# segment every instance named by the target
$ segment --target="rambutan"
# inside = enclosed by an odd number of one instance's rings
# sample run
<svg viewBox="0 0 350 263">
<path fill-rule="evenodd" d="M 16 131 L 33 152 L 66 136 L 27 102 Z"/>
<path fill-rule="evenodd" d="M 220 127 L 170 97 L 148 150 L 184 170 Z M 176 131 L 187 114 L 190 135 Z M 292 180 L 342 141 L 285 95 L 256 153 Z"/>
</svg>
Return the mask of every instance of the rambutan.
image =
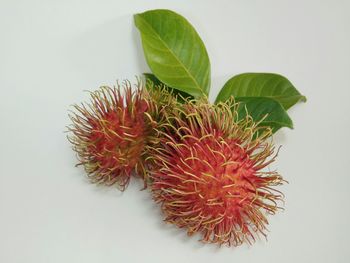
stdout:
<svg viewBox="0 0 350 263">
<path fill-rule="evenodd" d="M 160 143 L 151 149 L 151 158 L 155 166 L 151 174 L 152 184 L 151 188 L 155 201 L 159 203 L 166 217 L 165 221 L 172 223 L 181 228 L 185 228 L 189 235 L 200 233 L 202 237 L 202 241 L 206 242 L 237 246 L 245 242 L 251 243 L 261 234 L 265 236 L 267 222 L 266 213 L 273 214 L 280 208 L 278 204 L 283 198 L 283 194 L 272 187 L 283 183 L 283 179 L 276 171 L 265 171 L 267 166 L 274 161 L 276 155 L 270 138 L 271 130 L 265 127 L 260 127 L 248 116 L 243 119 L 238 119 L 237 104 L 223 103 L 212 105 L 198 101 L 188 103 L 181 108 L 174 109 L 173 114 L 168 116 L 167 121 L 160 131 L 161 136 Z"/>
<path fill-rule="evenodd" d="M 119 84 L 115 87 L 102 87 L 97 91 L 90 93 L 91 97 L 90 103 L 73 106 L 77 110 L 70 115 L 72 124 L 69 128 L 72 135 L 68 137 L 78 155 L 79 161 L 78 165 L 83 165 L 92 182 L 110 185 L 117 184 L 123 191 L 129 182 L 130 176 L 134 173 L 140 176 L 146 180 L 147 170 L 145 145 L 152 142 L 155 138 L 152 134 L 153 129 L 159 120 L 152 120 L 159 118 L 161 111 L 144 87 L 143 83 L 139 81 L 135 90 L 133 91 L 130 83 L 125 81 L 122 88 Z"/>
</svg>

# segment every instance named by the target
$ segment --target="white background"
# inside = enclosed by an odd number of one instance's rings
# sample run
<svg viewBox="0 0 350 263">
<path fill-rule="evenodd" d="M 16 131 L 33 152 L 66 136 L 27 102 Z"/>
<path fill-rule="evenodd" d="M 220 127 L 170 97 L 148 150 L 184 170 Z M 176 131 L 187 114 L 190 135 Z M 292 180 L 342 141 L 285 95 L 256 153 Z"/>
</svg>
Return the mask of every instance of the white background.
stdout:
<svg viewBox="0 0 350 263">
<path fill-rule="evenodd" d="M 110 0 L 28 1 L 0 0 L 0 259 L 2 263 L 95 262 L 312 262 L 349 262 L 350 229 L 349 194 L 350 64 L 350 1 L 330 0 L 301 1 L 291 0 L 238 1 L 230 0 L 124 1 Z M 289 112 L 294 121 L 295 130 L 283 129 L 274 136 L 277 145 L 283 144 L 276 165 L 289 184 L 281 188 L 286 195 L 285 211 L 270 218 L 268 241 L 262 240 L 251 246 L 244 245 L 237 248 L 219 248 L 214 245 L 201 245 L 197 237 L 187 238 L 185 232 L 162 222 L 159 206 L 154 204 L 148 191 L 139 191 L 143 184 L 135 180 L 123 194 L 114 188 L 97 187 L 88 182 L 82 168 L 75 168 L 76 158 L 66 139 L 65 126 L 69 124 L 67 112 L 71 104 L 80 102 L 89 97 L 82 90 L 93 90 L 104 84 L 113 85 L 117 79 L 131 78 L 149 70 L 144 60 L 138 33 L 133 24 L 132 14 L 155 8 L 170 8 L 188 18 L 198 31 L 207 47 L 212 67 L 212 80 L 211 99 L 214 99 L 220 88 L 230 76 L 244 72 L 278 72 L 288 77 L 300 91 L 308 97 L 308 103 L 297 105 Z"/>
</svg>

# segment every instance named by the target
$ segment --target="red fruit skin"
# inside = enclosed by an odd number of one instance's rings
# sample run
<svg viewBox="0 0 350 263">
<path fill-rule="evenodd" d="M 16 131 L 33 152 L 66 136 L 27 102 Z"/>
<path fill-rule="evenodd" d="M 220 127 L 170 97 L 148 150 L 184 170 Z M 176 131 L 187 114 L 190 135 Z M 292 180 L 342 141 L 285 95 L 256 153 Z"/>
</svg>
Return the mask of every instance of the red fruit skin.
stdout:
<svg viewBox="0 0 350 263">
<path fill-rule="evenodd" d="M 91 100 L 89 104 L 83 104 L 80 106 L 74 106 L 77 112 L 70 116 L 73 124 L 69 129 L 72 134 L 69 139 L 78 155 L 80 161 L 78 165 L 83 165 L 92 182 L 110 185 L 117 184 L 123 191 L 128 184 L 131 176 L 134 172 L 142 177 L 145 175 L 146 171 L 144 160 L 145 148 L 145 144 L 152 129 L 152 124 L 145 114 L 148 109 L 148 104 L 142 93 L 141 89 L 138 89 L 133 92 L 130 84 L 125 82 L 123 96 L 120 91 L 120 87 L 114 88 L 104 87 L 95 92 L 91 93 Z"/>
<path fill-rule="evenodd" d="M 271 187 L 281 184 L 284 180 L 277 172 L 265 172 L 261 170 L 275 159 L 267 160 L 273 150 L 272 146 L 264 141 L 265 136 L 255 139 L 249 139 L 245 123 L 238 123 L 232 119 L 232 125 L 222 126 L 222 121 L 230 120 L 225 109 L 216 109 L 211 106 L 200 107 L 194 106 L 181 112 L 188 117 L 174 118 L 166 131 L 161 141 L 161 145 L 156 150 L 153 159 L 158 169 L 154 169 L 151 177 L 153 181 L 152 190 L 154 199 L 161 204 L 163 212 L 166 216 L 165 220 L 187 230 L 188 234 L 201 233 L 203 242 L 208 242 L 236 246 L 245 242 L 252 243 L 259 234 L 265 235 L 266 226 L 268 222 L 264 212 L 275 213 L 278 208 L 277 202 L 283 199 L 283 194 Z M 193 107 L 199 112 L 192 116 Z M 255 131 L 254 124 L 249 124 Z M 221 127 L 232 127 L 227 129 Z"/>
</svg>

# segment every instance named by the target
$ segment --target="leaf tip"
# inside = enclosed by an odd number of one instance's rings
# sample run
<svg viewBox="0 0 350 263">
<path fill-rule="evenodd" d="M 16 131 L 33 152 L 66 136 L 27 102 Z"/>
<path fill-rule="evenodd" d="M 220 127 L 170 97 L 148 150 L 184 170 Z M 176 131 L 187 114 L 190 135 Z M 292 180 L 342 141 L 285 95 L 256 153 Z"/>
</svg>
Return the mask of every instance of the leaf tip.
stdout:
<svg viewBox="0 0 350 263">
<path fill-rule="evenodd" d="M 300 99 L 301 102 L 307 102 L 307 100 L 306 96 L 302 95 Z"/>
</svg>

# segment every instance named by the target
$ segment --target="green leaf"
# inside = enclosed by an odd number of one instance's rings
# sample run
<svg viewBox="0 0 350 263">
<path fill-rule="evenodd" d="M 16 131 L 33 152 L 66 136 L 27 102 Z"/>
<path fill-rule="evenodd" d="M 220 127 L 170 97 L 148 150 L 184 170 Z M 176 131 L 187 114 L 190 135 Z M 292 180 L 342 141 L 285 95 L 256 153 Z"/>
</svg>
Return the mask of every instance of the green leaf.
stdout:
<svg viewBox="0 0 350 263">
<path fill-rule="evenodd" d="M 205 47 L 197 32 L 187 20 L 178 14 L 172 11 L 159 9 L 160 10 L 153 10 L 134 15 L 135 24 L 140 32 L 145 56 L 149 66 L 156 77 L 168 86 L 185 92 L 197 98 L 208 95 L 210 87 L 210 64 L 208 55 Z"/>
<path fill-rule="evenodd" d="M 271 73 L 244 73 L 233 77 L 229 80 L 226 83 L 219 93 L 216 99 L 216 102 L 222 101 L 226 101 L 229 97 L 234 96 L 236 100 L 241 97 L 260 97 L 269 98 L 273 99 L 277 101 L 287 110 L 299 101 L 306 101 L 306 97 L 300 94 L 299 92 L 288 79 L 280 75 Z"/>
<path fill-rule="evenodd" d="M 270 98 L 256 97 L 240 97 L 238 101 L 239 101 L 238 113 L 239 119 L 245 117 L 248 113 L 253 119 L 256 122 L 263 120 L 260 124 L 260 126 L 267 126 L 271 127 L 273 132 L 275 132 L 283 127 L 287 127 L 293 129 L 293 123 L 287 113 L 283 108 L 281 104 L 275 100 Z"/>
<path fill-rule="evenodd" d="M 170 92 L 176 97 L 178 101 L 183 102 L 185 101 L 181 98 L 191 99 L 190 100 L 195 98 L 191 95 L 185 92 L 178 90 L 172 88 L 161 82 L 154 74 L 148 73 L 143 73 L 144 77 L 145 77 L 146 83 L 150 81 L 153 85 L 151 85 L 151 88 L 164 88 Z M 146 85 L 147 89 L 149 86 L 150 85 Z"/>
</svg>

